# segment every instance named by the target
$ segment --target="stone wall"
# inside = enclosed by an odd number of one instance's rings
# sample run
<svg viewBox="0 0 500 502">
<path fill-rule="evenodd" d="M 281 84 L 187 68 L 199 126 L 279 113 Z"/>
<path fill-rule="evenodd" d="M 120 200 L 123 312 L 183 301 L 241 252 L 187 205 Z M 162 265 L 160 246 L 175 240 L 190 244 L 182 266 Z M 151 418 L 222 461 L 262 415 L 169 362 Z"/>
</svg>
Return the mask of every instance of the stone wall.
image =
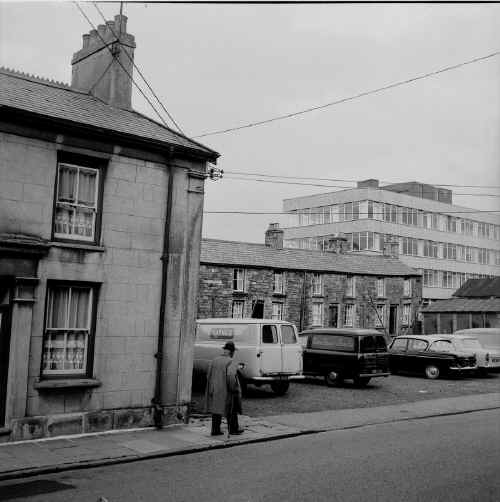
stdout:
<svg viewBox="0 0 500 502">
<path fill-rule="evenodd" d="M 151 424 L 151 401 L 154 395 L 161 291 L 163 239 L 169 170 L 164 163 L 141 160 L 119 154 L 120 149 L 112 146 L 104 178 L 101 241 L 97 246 L 50 241 L 58 151 L 64 145 L 10 134 L 0 134 L 0 232 L 33 235 L 51 242 L 48 255 L 40 261 L 28 343 L 21 362 L 12 363 L 8 383 L 7 423 L 13 431 L 10 439 L 21 439 L 43 435 L 56 435 L 57 430 L 79 432 L 99 428 L 120 428 L 129 414 L 132 426 Z M 173 206 L 169 249 L 164 352 L 169 355 L 164 361 L 162 376 L 163 422 L 184 420 L 188 410 L 191 388 L 192 350 L 201 230 L 204 163 L 173 159 Z M 47 388 L 39 386 L 48 280 L 81 281 L 99 283 L 92 379 L 92 386 Z M 19 357 L 18 334 L 12 332 L 10 353 Z M 91 427 L 88 417 L 99 417 Z M 95 153 L 81 149 L 87 156 Z M 53 416 L 60 417 L 51 422 Z"/>
<path fill-rule="evenodd" d="M 251 317 L 253 301 L 264 300 L 264 318 L 272 318 L 272 302 L 283 302 L 283 319 L 294 323 L 300 329 L 312 328 L 312 303 L 322 303 L 323 326 L 329 326 L 329 306 L 338 305 L 339 319 L 338 327 L 342 327 L 342 317 L 345 304 L 356 304 L 356 313 L 354 327 L 369 328 L 375 327 L 377 315 L 369 297 L 373 298 L 373 304 L 386 304 L 386 324 L 388 321 L 389 305 L 397 305 L 400 317 L 403 303 L 412 304 L 412 324 L 414 323 L 421 296 L 421 278 L 412 277 L 412 296 L 408 298 L 403 297 L 404 277 L 385 277 L 386 296 L 377 299 L 376 290 L 377 277 L 368 275 L 355 275 L 356 291 L 354 298 L 346 296 L 347 274 L 329 273 L 322 273 L 322 295 L 312 295 L 312 272 L 285 270 L 285 294 L 273 294 L 273 269 L 246 268 L 246 292 L 233 292 L 232 283 L 234 267 L 201 263 L 198 304 L 198 318 L 223 317 L 232 317 L 232 301 L 237 300 L 245 301 L 244 316 Z M 398 332 L 408 331 L 407 326 L 403 326 L 399 319 Z"/>
</svg>

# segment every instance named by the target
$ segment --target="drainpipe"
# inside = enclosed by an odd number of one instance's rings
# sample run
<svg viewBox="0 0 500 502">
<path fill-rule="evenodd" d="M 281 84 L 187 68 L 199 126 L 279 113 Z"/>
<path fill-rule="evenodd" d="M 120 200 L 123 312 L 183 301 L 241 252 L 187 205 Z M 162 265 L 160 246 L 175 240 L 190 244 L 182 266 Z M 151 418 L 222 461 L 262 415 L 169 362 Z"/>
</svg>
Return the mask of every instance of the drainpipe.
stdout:
<svg viewBox="0 0 500 502">
<path fill-rule="evenodd" d="M 303 272 L 301 298 L 300 302 L 299 323 L 299 331 L 303 331 L 304 329 L 305 316 L 306 286 L 306 273 L 305 271 Z"/>
<path fill-rule="evenodd" d="M 173 149 L 171 146 L 167 159 L 168 176 L 167 195 L 163 241 L 163 249 L 161 259 L 162 260 L 160 309 L 159 316 L 158 342 L 157 351 L 155 355 L 157 361 L 156 370 L 156 376 L 154 396 L 152 400 L 153 408 L 153 417 L 155 426 L 160 430 L 163 424 L 162 419 L 163 410 L 162 403 L 162 378 L 163 360 L 164 336 L 165 328 L 164 328 L 166 303 L 169 257 L 169 241 L 171 221 L 173 186 L 173 169 L 171 164 L 171 160 L 173 153 Z"/>
</svg>

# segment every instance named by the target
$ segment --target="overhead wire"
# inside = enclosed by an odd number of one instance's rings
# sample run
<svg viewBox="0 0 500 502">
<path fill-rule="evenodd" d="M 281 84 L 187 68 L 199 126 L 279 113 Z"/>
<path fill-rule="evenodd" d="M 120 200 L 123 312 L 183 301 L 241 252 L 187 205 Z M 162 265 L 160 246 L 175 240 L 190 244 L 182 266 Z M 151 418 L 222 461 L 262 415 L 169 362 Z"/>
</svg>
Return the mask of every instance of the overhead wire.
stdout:
<svg viewBox="0 0 500 502">
<path fill-rule="evenodd" d="M 356 184 L 359 180 L 353 179 L 324 178 L 311 176 L 307 177 L 302 176 L 280 175 L 275 175 L 264 173 L 260 173 L 236 171 L 223 170 L 225 174 L 231 174 L 245 176 L 258 176 L 268 178 L 296 179 L 301 180 L 329 181 L 334 182 L 352 183 Z M 443 187 L 476 188 L 485 188 L 500 189 L 500 186 L 494 185 L 467 185 L 455 184 L 433 183 L 428 183 L 434 186 Z M 381 181 L 381 183 L 390 184 L 402 183 L 403 182 L 385 181 Z M 353 188 L 351 187 L 343 187 L 346 188 Z"/>
<path fill-rule="evenodd" d="M 160 106 L 181 134 L 185 135 L 185 134 L 180 126 L 169 111 L 167 109 L 154 90 L 135 62 L 134 60 L 126 50 L 123 50 L 125 54 L 131 62 L 134 68 L 140 76 Z M 97 4 L 97 2 L 92 2 L 95 8 L 98 12 L 105 23 L 106 23 L 106 19 L 103 13 Z M 116 33 L 110 25 L 109 27 L 112 33 L 117 39 L 119 44 L 121 45 L 121 39 Z"/>
<path fill-rule="evenodd" d="M 282 184 L 289 185 L 308 186 L 326 188 L 352 189 L 353 187 L 348 186 L 332 185 L 323 184 L 317 183 L 309 183 L 297 181 L 298 182 L 288 181 L 274 180 L 270 179 L 252 178 L 241 177 L 231 176 L 226 176 L 225 171 L 224 175 L 224 179 L 228 179 L 249 182 L 257 182 L 273 184 Z M 500 197 L 500 194 L 463 193 L 457 192 L 453 192 L 453 195 L 462 196 L 492 197 Z"/>
<path fill-rule="evenodd" d="M 87 21 L 92 28 L 96 31 L 98 36 L 104 45 L 110 52 L 115 61 L 117 62 L 141 94 L 146 100 L 151 107 L 155 112 L 165 127 L 168 127 L 168 125 L 162 116 L 151 101 L 146 95 L 135 81 L 132 76 L 127 70 L 121 62 L 115 55 L 112 50 L 99 33 L 96 27 L 80 6 L 76 0 L 73 0 L 73 4 L 75 5 L 82 15 Z"/>
<path fill-rule="evenodd" d="M 314 106 L 290 113 L 279 115 L 255 122 L 252 122 L 229 128 L 206 132 L 193 136 L 195 138 L 199 138 L 223 134 L 227 133 L 255 127 L 295 117 L 308 113 L 337 105 L 371 95 L 380 93 L 384 91 L 405 85 L 443 73 L 460 68 L 464 66 L 486 60 L 499 55 L 500 51 L 496 51 L 487 55 L 478 57 L 453 65 L 448 66 L 437 70 L 396 82 L 374 89 L 362 92 L 357 94 L 320 105 Z"/>
</svg>

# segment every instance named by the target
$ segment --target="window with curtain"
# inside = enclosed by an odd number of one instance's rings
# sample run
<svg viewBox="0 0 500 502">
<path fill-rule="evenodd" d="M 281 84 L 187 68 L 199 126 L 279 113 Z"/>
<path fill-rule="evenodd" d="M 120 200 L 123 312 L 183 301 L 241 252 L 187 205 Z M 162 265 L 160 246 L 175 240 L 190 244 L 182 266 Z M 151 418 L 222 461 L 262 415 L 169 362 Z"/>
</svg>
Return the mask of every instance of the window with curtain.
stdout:
<svg viewBox="0 0 500 502">
<path fill-rule="evenodd" d="M 346 304 L 344 307 L 344 311 L 343 326 L 348 327 L 353 327 L 354 325 L 355 304 Z"/>
<path fill-rule="evenodd" d="M 385 280 L 382 276 L 381 278 L 377 278 L 376 284 L 377 294 L 378 297 L 385 297 Z"/>
<path fill-rule="evenodd" d="M 94 242 L 96 238 L 96 227 L 98 208 L 98 191 L 100 180 L 100 173 L 99 169 L 61 162 L 58 165 L 57 177 L 56 204 L 54 218 L 54 238 L 89 241 Z"/>
<path fill-rule="evenodd" d="M 233 271 L 233 290 L 236 291 L 245 291 L 245 269 L 239 268 L 235 268 Z"/>
<path fill-rule="evenodd" d="M 376 306 L 375 327 L 383 327 L 385 324 L 386 309 L 386 305 L 384 304 L 378 304 Z"/>
<path fill-rule="evenodd" d="M 313 273 L 312 276 L 312 294 L 315 295 L 322 295 L 323 293 L 322 288 L 323 290 L 322 279 L 322 275 L 319 273 Z"/>
<path fill-rule="evenodd" d="M 232 302 L 232 317 L 235 318 L 243 318 L 244 308 L 244 301 L 237 300 Z"/>
<path fill-rule="evenodd" d="M 275 320 L 282 320 L 283 316 L 283 303 L 279 302 L 273 302 L 272 305 L 272 319 Z"/>
<path fill-rule="evenodd" d="M 279 294 L 283 294 L 284 292 L 284 273 L 282 272 L 277 272 L 275 271 L 273 275 L 273 292 Z"/>
<path fill-rule="evenodd" d="M 323 304 L 321 303 L 313 303 L 312 306 L 312 325 L 317 326 L 322 326 L 323 324 Z"/>
<path fill-rule="evenodd" d="M 345 296 L 352 297 L 356 296 L 355 295 L 355 277 L 353 276 L 348 276 L 346 279 L 346 289 Z"/>
<path fill-rule="evenodd" d="M 88 373 L 87 362 L 90 341 L 95 314 L 93 306 L 95 291 L 95 286 L 72 286 L 71 285 L 49 285 L 47 295 L 47 307 L 42 356 L 42 375 L 48 376 L 57 375 L 84 375 Z"/>
</svg>

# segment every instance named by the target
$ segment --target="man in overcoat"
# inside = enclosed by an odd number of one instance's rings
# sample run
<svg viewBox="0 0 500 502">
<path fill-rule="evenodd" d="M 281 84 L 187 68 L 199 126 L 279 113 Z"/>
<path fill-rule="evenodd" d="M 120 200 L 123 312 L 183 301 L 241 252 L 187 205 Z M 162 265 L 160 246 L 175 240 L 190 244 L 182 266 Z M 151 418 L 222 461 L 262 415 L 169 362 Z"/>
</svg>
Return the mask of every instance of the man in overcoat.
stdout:
<svg viewBox="0 0 500 502">
<path fill-rule="evenodd" d="M 212 424 L 211 435 L 219 435 L 223 434 L 221 430 L 222 415 L 226 416 L 229 434 L 240 434 L 244 431 L 239 428 L 238 419 L 238 413 L 242 414 L 241 397 L 241 388 L 237 374 L 238 365 L 234 362 L 233 358 L 236 348 L 233 342 L 227 342 L 223 348 L 223 354 L 215 358 L 211 363 L 207 375 L 206 398 L 206 410 L 212 414 Z"/>
</svg>

